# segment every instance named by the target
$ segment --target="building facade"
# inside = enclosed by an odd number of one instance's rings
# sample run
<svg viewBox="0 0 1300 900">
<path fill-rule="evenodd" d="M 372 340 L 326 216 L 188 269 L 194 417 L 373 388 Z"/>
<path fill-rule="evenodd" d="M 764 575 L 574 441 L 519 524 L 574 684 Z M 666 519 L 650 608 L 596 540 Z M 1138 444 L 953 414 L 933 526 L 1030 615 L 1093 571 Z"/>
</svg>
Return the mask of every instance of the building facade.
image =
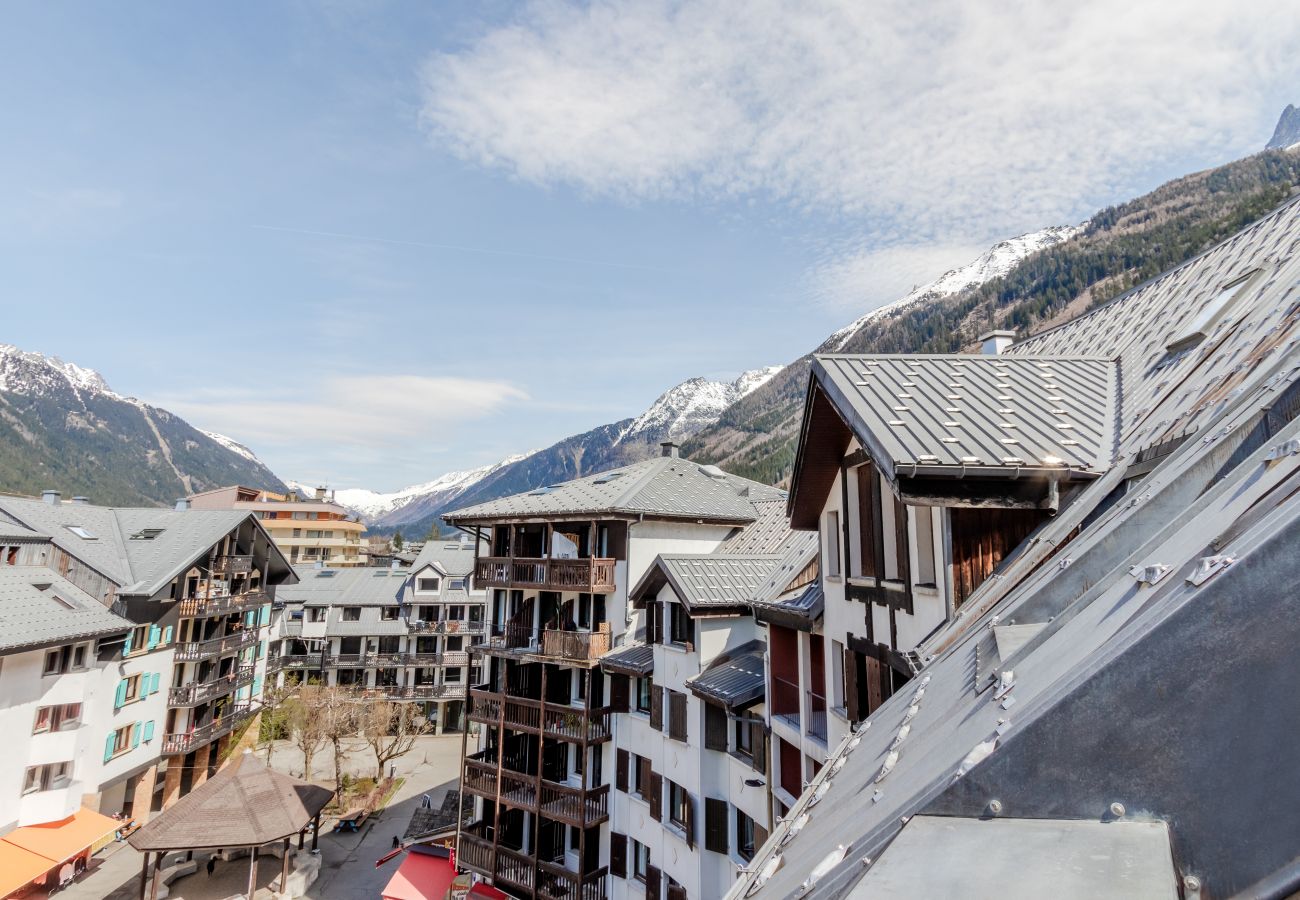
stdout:
<svg viewBox="0 0 1300 900">
<path fill-rule="evenodd" d="M 194 509 L 227 509 L 253 512 L 292 565 L 314 565 L 318 563 L 328 567 L 353 567 L 367 565 L 367 555 L 364 551 L 365 526 L 356 516 L 330 498 L 325 488 L 316 488 L 313 498 L 305 499 L 295 494 L 283 494 L 242 486 L 228 486 L 190 496 L 190 501 Z"/>
</svg>

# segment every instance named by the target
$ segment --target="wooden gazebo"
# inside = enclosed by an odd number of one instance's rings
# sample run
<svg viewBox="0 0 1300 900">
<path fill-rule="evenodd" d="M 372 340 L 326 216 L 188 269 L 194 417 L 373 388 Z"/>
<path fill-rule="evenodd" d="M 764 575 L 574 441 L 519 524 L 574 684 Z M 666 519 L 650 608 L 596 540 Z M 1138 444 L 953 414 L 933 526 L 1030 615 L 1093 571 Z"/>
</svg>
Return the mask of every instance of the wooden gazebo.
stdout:
<svg viewBox="0 0 1300 900">
<path fill-rule="evenodd" d="M 166 853 L 180 850 L 246 848 L 250 850 L 249 900 L 256 888 L 257 849 L 266 844 L 283 840 L 281 887 L 287 885 L 291 837 L 297 834 L 301 850 L 306 827 L 313 823 L 312 850 L 316 851 L 321 811 L 334 795 L 332 790 L 274 771 L 247 750 L 225 768 L 129 836 L 127 841 L 144 855 L 140 886 L 140 900 L 145 900 L 150 880 L 150 854 L 155 854 L 152 896 L 156 896 L 158 870 Z"/>
</svg>

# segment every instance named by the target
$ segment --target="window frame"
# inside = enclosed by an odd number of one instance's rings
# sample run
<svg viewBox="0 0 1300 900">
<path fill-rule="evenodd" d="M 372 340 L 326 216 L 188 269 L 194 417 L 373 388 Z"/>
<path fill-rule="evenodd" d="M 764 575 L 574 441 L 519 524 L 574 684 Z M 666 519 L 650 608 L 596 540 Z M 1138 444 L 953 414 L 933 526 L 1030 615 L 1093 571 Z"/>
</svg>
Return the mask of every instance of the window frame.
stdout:
<svg viewBox="0 0 1300 900">
<path fill-rule="evenodd" d="M 842 573 L 842 561 L 840 521 L 840 513 L 838 509 L 826 510 L 824 517 L 824 568 L 826 577 L 838 579 Z"/>
<path fill-rule="evenodd" d="M 359 622 L 361 619 L 361 612 L 362 608 L 359 606 L 345 606 L 340 609 L 340 621 L 345 622 Z"/>
<path fill-rule="evenodd" d="M 642 676 L 637 678 L 637 690 L 634 705 L 634 712 L 648 716 L 651 710 L 652 696 L 654 691 L 653 678 L 649 676 Z"/>
<path fill-rule="evenodd" d="M 684 832 L 689 828 L 690 810 L 690 794 L 684 787 L 669 779 L 665 779 L 667 790 L 666 810 L 668 823 Z M 677 817 L 681 812 L 681 818 Z"/>
<path fill-rule="evenodd" d="M 416 578 L 416 593 L 424 594 L 429 593 L 440 593 L 441 589 L 441 576 L 426 577 L 422 576 Z M 432 581 L 432 587 L 428 585 Z"/>
</svg>

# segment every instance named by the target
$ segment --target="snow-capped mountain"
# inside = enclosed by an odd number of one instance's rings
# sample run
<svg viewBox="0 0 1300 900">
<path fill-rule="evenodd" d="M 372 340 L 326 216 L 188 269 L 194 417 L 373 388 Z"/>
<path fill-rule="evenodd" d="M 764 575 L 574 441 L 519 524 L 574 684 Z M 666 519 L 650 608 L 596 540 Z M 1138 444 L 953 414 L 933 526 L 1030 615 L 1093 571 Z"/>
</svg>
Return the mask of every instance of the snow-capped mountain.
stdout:
<svg viewBox="0 0 1300 900">
<path fill-rule="evenodd" d="M 1022 260 L 1034 253 L 1067 240 L 1079 233 L 1081 229 L 1076 226 L 1055 226 L 999 242 L 968 264 L 948 271 L 934 280 L 916 288 L 898 300 L 876 308 L 834 333 L 819 347 L 817 352 L 837 352 L 843 348 L 850 338 L 869 322 L 904 310 L 912 306 L 970 289 L 1007 274 Z"/>
<path fill-rule="evenodd" d="M 205 435 L 232 452 L 250 461 L 260 465 L 264 465 L 250 448 L 222 434 L 200 429 L 201 433 Z"/>
<path fill-rule="evenodd" d="M 1265 149 L 1285 149 L 1300 145 L 1300 110 L 1293 105 L 1288 104 L 1281 114 L 1273 135 L 1267 144 Z"/>
<path fill-rule="evenodd" d="M 633 420 L 615 440 L 616 444 L 643 439 L 645 435 L 654 434 L 657 440 L 684 438 L 697 432 L 717 421 L 723 411 L 730 405 L 768 381 L 781 370 L 782 366 L 769 366 L 745 372 L 731 382 L 713 381 L 702 378 L 692 378 L 675 386 L 663 394 L 644 412 Z"/>
<path fill-rule="evenodd" d="M 97 371 L 53 357 L 0 343 L 0 490 L 32 494 L 48 488 L 88 496 L 92 502 L 121 505 L 165 505 L 189 493 L 236 482 L 283 491 L 283 484 L 245 447 L 205 434 L 168 411 L 113 391 Z"/>
</svg>

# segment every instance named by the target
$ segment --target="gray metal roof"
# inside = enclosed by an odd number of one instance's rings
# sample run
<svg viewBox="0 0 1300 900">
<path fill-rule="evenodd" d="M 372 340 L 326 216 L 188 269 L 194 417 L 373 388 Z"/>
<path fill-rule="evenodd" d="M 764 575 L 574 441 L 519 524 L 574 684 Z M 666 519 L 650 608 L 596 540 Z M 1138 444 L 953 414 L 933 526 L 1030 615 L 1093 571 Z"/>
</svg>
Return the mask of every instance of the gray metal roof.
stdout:
<svg viewBox="0 0 1300 900">
<path fill-rule="evenodd" d="M 134 627 L 133 623 L 113 613 L 101 603 L 52 570 L 36 566 L 0 567 L 0 652 L 7 652 L 125 632 Z"/>
<path fill-rule="evenodd" d="M 715 554 L 661 554 L 655 562 L 667 576 L 678 598 L 689 608 L 730 607 L 747 606 L 769 580 L 781 557 L 774 555 L 750 556 Z"/>
<path fill-rule="evenodd" d="M 753 502 L 759 516 L 756 521 L 740 529 L 721 544 L 716 552 L 728 555 L 758 555 L 783 553 L 792 535 L 785 507 L 785 498 L 781 497 Z M 806 536 L 805 532 L 798 532 L 802 536 Z"/>
<path fill-rule="evenodd" d="M 653 672 L 654 654 L 652 645 L 639 643 L 614 649 L 602 656 L 600 662 L 602 668 L 610 671 L 633 676 L 644 676 Z"/>
<path fill-rule="evenodd" d="M 715 659 L 703 672 L 686 681 L 686 686 L 698 696 L 719 702 L 731 709 L 744 708 L 762 699 L 765 695 L 764 655 L 765 643 L 759 640 L 752 640 Z"/>
<path fill-rule="evenodd" d="M 0 540 L 15 542 L 38 542 L 47 541 L 50 536 L 0 517 Z"/>
<path fill-rule="evenodd" d="M 1107 468 L 1113 458 L 1117 401 L 1117 365 L 1107 358 L 1074 356 L 1030 357 L 985 356 L 821 355 L 814 357 L 813 374 L 887 478 L 896 479 L 896 472 L 980 475 L 982 470 L 1058 471 L 1095 475 Z"/>
<path fill-rule="evenodd" d="M 416 572 L 428 565 L 434 565 L 443 575 L 454 576 L 465 576 L 474 573 L 475 547 L 472 541 L 463 542 L 457 541 L 440 541 L 432 540 L 427 542 L 412 563 L 411 571 Z"/>
<path fill-rule="evenodd" d="M 443 518 L 452 524 L 534 518 L 552 518 L 565 516 L 642 515 L 658 518 L 700 519 L 741 524 L 753 522 L 759 517 L 754 502 L 784 497 L 780 490 L 678 457 L 659 457 L 549 487 L 514 495 L 446 513 Z"/>
<path fill-rule="evenodd" d="M 294 568 L 299 580 L 297 584 L 277 587 L 275 599 L 288 603 L 301 603 L 308 606 L 394 606 L 400 604 L 404 588 L 412 570 L 365 567 L 343 568 L 316 568 L 309 566 L 299 566 Z"/>
</svg>

